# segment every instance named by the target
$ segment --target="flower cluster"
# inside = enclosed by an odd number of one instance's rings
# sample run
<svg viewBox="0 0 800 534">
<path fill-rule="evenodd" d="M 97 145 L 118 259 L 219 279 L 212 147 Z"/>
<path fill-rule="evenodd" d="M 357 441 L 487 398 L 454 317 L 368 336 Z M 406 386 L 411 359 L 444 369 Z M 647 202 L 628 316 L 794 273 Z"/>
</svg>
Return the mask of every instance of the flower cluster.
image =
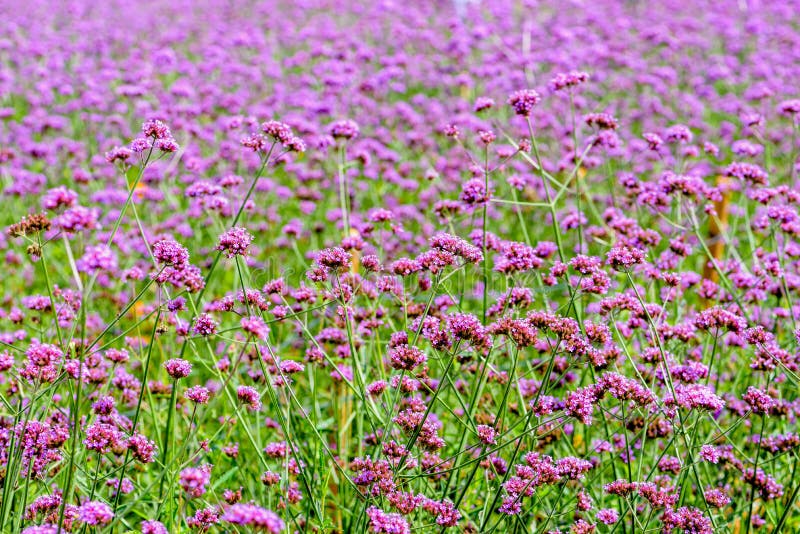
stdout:
<svg viewBox="0 0 800 534">
<path fill-rule="evenodd" d="M 121 0 L 37 0 L 3 11 L 0 80 L 0 171 L 5 231 L 0 244 L 8 269 L 0 302 L 0 519 L 5 533 L 120 532 L 434 532 L 684 533 L 800 531 L 796 501 L 800 367 L 800 39 L 794 2 L 626 2 L 598 0 L 590 8 L 574 2 L 304 2 L 239 0 L 233 9 L 225 2 L 137 2 L 135 17 Z"/>
</svg>

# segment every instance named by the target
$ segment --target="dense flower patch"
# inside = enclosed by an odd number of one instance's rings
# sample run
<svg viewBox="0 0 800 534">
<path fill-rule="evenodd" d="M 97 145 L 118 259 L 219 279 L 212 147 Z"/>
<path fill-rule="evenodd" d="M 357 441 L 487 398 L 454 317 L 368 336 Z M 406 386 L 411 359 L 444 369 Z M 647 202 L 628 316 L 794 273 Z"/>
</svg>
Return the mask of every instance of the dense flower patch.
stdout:
<svg viewBox="0 0 800 534">
<path fill-rule="evenodd" d="M 800 341 L 800 226 L 798 181 L 800 37 L 797 2 L 390 2 L 282 1 L 66 2 L 0 2 L 0 175 L 5 273 L 0 304 L 0 531 L 33 534 L 67 532 L 470 532 L 792 532 L 798 530 Z"/>
</svg>

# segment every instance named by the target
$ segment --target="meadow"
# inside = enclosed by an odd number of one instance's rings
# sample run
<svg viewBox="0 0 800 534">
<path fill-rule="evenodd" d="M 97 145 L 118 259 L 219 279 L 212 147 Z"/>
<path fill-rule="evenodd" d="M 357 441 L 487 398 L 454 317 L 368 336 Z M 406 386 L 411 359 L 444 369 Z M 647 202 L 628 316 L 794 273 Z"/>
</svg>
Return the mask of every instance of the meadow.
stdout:
<svg viewBox="0 0 800 534">
<path fill-rule="evenodd" d="M 7 270 L 0 280 L 0 532 L 7 533 L 503 533 L 771 533 L 800 531 L 799 480 L 800 292 L 800 1 L 622 1 L 174 0 L 170 2 L 0 0 L 0 246 Z"/>
</svg>

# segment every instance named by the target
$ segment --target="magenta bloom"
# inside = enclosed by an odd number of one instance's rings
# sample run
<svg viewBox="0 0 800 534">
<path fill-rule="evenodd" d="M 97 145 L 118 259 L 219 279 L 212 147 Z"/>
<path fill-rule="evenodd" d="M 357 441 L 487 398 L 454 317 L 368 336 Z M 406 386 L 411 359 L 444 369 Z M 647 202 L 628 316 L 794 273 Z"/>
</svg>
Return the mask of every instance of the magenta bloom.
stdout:
<svg viewBox="0 0 800 534">
<path fill-rule="evenodd" d="M 251 335 L 256 339 L 265 340 L 269 335 L 270 329 L 260 316 L 243 317 L 240 322 L 243 331 Z"/>
<path fill-rule="evenodd" d="M 178 267 L 183 266 L 189 261 L 189 254 L 187 249 L 175 241 L 171 240 L 165 240 L 154 243 L 152 247 L 153 256 L 159 263 Z"/>
<path fill-rule="evenodd" d="M 271 534 L 280 534 L 284 528 L 284 523 L 278 515 L 271 511 L 252 504 L 247 504 L 237 503 L 228 508 L 221 520 L 232 524 L 249 527 L 253 532 L 263 532 Z"/>
<path fill-rule="evenodd" d="M 204 465 L 200 467 L 190 467 L 180 471 L 179 482 L 184 491 L 188 494 L 190 498 L 196 498 L 200 497 L 206 493 L 206 487 L 210 480 L 210 475 L 212 466 L 208 465 Z"/>
<path fill-rule="evenodd" d="M 488 425 L 477 425 L 476 429 L 481 442 L 486 445 L 490 445 L 495 444 L 496 430 Z"/>
<path fill-rule="evenodd" d="M 612 509 L 603 509 L 598 511 L 595 517 L 601 523 L 609 525 L 616 523 L 619 519 L 619 514 L 616 510 Z"/>
<path fill-rule="evenodd" d="M 154 461 L 156 450 L 155 442 L 146 438 L 143 434 L 134 433 L 128 440 L 128 447 L 132 454 L 133 458 L 142 463 L 150 463 Z"/>
<path fill-rule="evenodd" d="M 375 533 L 396 534 L 410 534 L 411 530 L 409 524 L 402 515 L 395 513 L 387 513 L 372 505 L 366 512 L 370 520 L 370 531 Z"/>
<path fill-rule="evenodd" d="M 589 77 L 588 73 L 580 71 L 571 71 L 567 73 L 559 73 L 550 80 L 548 87 L 553 91 L 560 91 L 564 89 L 572 88 L 588 81 Z"/>
<path fill-rule="evenodd" d="M 360 131 L 357 123 L 348 119 L 341 120 L 331 123 L 328 129 L 330 135 L 336 139 L 350 140 L 358 137 Z"/>
<path fill-rule="evenodd" d="M 205 404 L 209 401 L 210 393 L 208 389 L 202 386 L 193 386 L 188 389 L 184 394 L 185 398 L 197 404 Z"/>
<path fill-rule="evenodd" d="M 194 333 L 201 336 L 210 336 L 217 332 L 217 323 L 210 315 L 203 313 L 196 318 L 193 329 Z"/>
<path fill-rule="evenodd" d="M 96 501 L 90 501 L 85 503 L 78 508 L 78 516 L 80 520 L 90 526 L 101 526 L 106 525 L 111 522 L 114 517 L 114 515 L 110 506 L 102 502 Z"/>
<path fill-rule="evenodd" d="M 164 363 L 164 367 L 171 378 L 176 380 L 187 377 L 191 373 L 192 369 L 191 363 L 182 359 L 177 358 L 168 360 Z"/>
<path fill-rule="evenodd" d="M 86 437 L 83 443 L 88 449 L 102 453 L 108 452 L 109 450 L 119 448 L 123 442 L 123 434 L 110 424 L 102 423 L 94 423 L 87 428 L 86 433 Z"/>
<path fill-rule="evenodd" d="M 165 526 L 161 522 L 154 520 L 149 520 L 143 522 L 141 526 L 141 534 L 169 534 Z"/>
<path fill-rule="evenodd" d="M 262 405 L 260 398 L 260 395 L 256 389 L 250 386 L 239 386 L 237 389 L 237 396 L 240 401 L 246 405 L 247 405 L 250 410 L 255 411 L 259 410 Z"/>
<path fill-rule="evenodd" d="M 517 115 L 528 117 L 530 115 L 533 109 L 541 100 L 539 93 L 532 89 L 528 89 L 526 90 L 520 90 L 513 93 L 509 96 L 508 101 L 509 104 Z"/>
<path fill-rule="evenodd" d="M 231 258 L 235 256 L 243 256 L 247 254 L 254 237 L 243 227 L 234 227 L 221 235 L 216 249 L 225 253 L 227 257 Z"/>
<path fill-rule="evenodd" d="M 321 250 L 317 256 L 316 261 L 320 266 L 333 271 L 343 270 L 349 268 L 351 257 L 349 253 L 340 247 L 335 247 Z"/>
<path fill-rule="evenodd" d="M 391 365 L 394 369 L 409 371 L 424 363 L 428 357 L 419 349 L 415 347 L 406 345 L 401 345 L 390 349 L 388 354 L 390 359 Z"/>
</svg>

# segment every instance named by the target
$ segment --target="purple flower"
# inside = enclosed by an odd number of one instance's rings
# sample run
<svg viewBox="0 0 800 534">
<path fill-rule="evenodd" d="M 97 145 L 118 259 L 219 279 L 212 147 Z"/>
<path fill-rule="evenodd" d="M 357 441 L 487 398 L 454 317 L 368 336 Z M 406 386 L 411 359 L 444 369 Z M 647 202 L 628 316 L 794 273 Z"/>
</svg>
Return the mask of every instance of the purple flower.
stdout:
<svg viewBox="0 0 800 534">
<path fill-rule="evenodd" d="M 236 256 L 243 256 L 247 254 L 254 237 L 244 228 L 240 227 L 234 227 L 221 235 L 216 249 L 225 253 L 228 258 Z"/>
<path fill-rule="evenodd" d="M 333 271 L 339 271 L 347 269 L 350 265 L 351 255 L 341 247 L 334 247 L 322 250 L 317 254 L 316 261 L 318 264 L 326 269 Z"/>
<path fill-rule="evenodd" d="M 77 261 L 76 265 L 79 271 L 86 272 L 92 274 L 101 271 L 107 271 L 112 272 L 117 269 L 117 260 L 115 255 L 111 249 L 104 245 L 88 246 L 84 256 Z"/>
<path fill-rule="evenodd" d="M 134 433 L 128 440 L 127 445 L 134 459 L 142 463 L 150 463 L 154 461 L 156 450 L 155 442 L 138 433 Z"/>
<path fill-rule="evenodd" d="M 184 394 L 185 398 L 197 404 L 205 404 L 209 401 L 210 393 L 208 389 L 202 386 L 193 386 L 188 388 Z"/>
<path fill-rule="evenodd" d="M 164 363 L 164 367 L 171 378 L 176 380 L 187 377 L 191 373 L 192 369 L 191 363 L 185 360 L 177 358 L 168 360 Z"/>
<path fill-rule="evenodd" d="M 85 503 L 78 508 L 78 516 L 80 520 L 90 526 L 103 526 L 109 524 L 114 517 L 111 507 L 102 502 L 96 501 L 90 501 Z"/>
<path fill-rule="evenodd" d="M 262 405 L 258 391 L 254 388 L 249 386 L 239 386 L 237 389 L 237 396 L 240 402 L 244 403 L 250 410 L 255 411 L 259 410 Z"/>
<path fill-rule="evenodd" d="M 86 437 L 83 442 L 87 449 L 103 453 L 110 451 L 108 450 L 119 448 L 123 442 L 123 434 L 113 426 L 105 423 L 95 423 L 86 428 Z"/>
<path fill-rule="evenodd" d="M 411 530 L 407 521 L 400 514 L 392 513 L 387 513 L 372 505 L 367 511 L 370 523 L 369 522 L 370 531 L 375 533 L 396 534 L 410 534 Z"/>
<path fill-rule="evenodd" d="M 691 143 L 693 136 L 689 128 L 683 125 L 674 125 L 665 130 L 665 140 L 669 143 L 674 144 L 678 143 L 682 144 Z"/>
<path fill-rule="evenodd" d="M 410 371 L 420 365 L 424 364 L 427 359 L 426 355 L 419 349 L 415 347 L 406 345 L 401 345 L 390 348 L 388 355 L 393 369 Z"/>
<path fill-rule="evenodd" d="M 197 510 L 194 516 L 187 518 L 187 525 L 191 528 L 200 530 L 202 532 L 206 531 L 213 525 L 219 523 L 219 513 L 215 507 L 209 507 L 207 508 Z"/>
<path fill-rule="evenodd" d="M 285 527 L 284 523 L 278 515 L 271 511 L 252 504 L 247 504 L 237 503 L 228 508 L 221 519 L 232 524 L 249 527 L 253 532 L 266 532 L 272 534 L 280 534 Z"/>
<path fill-rule="evenodd" d="M 210 315 L 203 313 L 196 318 L 193 328 L 194 333 L 201 336 L 210 336 L 216 333 L 217 329 L 217 323 Z"/>
<path fill-rule="evenodd" d="M 508 99 L 508 103 L 517 115 L 529 117 L 533 109 L 541 100 L 539 93 L 532 89 L 528 89 L 526 90 L 520 90 L 511 94 Z"/>
<path fill-rule="evenodd" d="M 358 124 L 350 119 L 336 121 L 330 124 L 328 128 L 330 135 L 336 139 L 352 140 L 358 136 L 360 132 Z"/>
<path fill-rule="evenodd" d="M 240 323 L 243 331 L 257 339 L 264 340 L 268 338 L 270 330 L 268 326 L 260 316 L 249 316 L 241 319 Z"/>
<path fill-rule="evenodd" d="M 204 465 L 200 467 L 189 467 L 182 470 L 179 476 L 179 482 L 184 491 L 188 494 L 190 498 L 198 498 L 206 493 L 206 487 L 210 481 L 211 465 Z"/>
<path fill-rule="evenodd" d="M 600 509 L 595 516 L 598 522 L 608 525 L 616 523 L 619 519 L 619 513 L 614 509 Z"/>
<path fill-rule="evenodd" d="M 478 97 L 475 102 L 474 109 L 475 112 L 478 113 L 485 111 L 494 107 L 495 103 L 493 99 L 486 97 Z"/>
<path fill-rule="evenodd" d="M 715 446 L 709 445 L 704 445 L 701 447 L 700 454 L 701 458 L 708 462 L 715 464 L 719 462 L 720 456 L 718 451 Z"/>
<path fill-rule="evenodd" d="M 794 116 L 800 114 L 800 99 L 792 99 L 781 102 L 778 106 L 778 112 L 784 115 Z"/>
<path fill-rule="evenodd" d="M 495 429 L 488 425 L 477 425 L 476 429 L 479 438 L 482 443 L 486 445 L 491 445 L 495 444 L 496 433 Z"/>
<path fill-rule="evenodd" d="M 630 270 L 634 266 L 643 262 L 645 258 L 645 254 L 642 250 L 623 244 L 616 244 L 607 254 L 607 263 L 617 270 L 622 271 Z"/>
<path fill-rule="evenodd" d="M 491 194 L 486 188 L 484 179 L 480 178 L 474 178 L 467 181 L 462 187 L 460 198 L 463 203 L 471 206 L 484 204 L 489 201 Z"/>
<path fill-rule="evenodd" d="M 172 135 L 168 126 L 160 120 L 152 119 L 144 122 L 141 129 L 142 133 L 145 137 L 152 137 L 158 139 L 163 139 L 171 137 Z"/>
<path fill-rule="evenodd" d="M 725 169 L 725 175 L 732 177 L 748 182 L 754 185 L 766 185 L 768 182 L 768 176 L 766 172 L 757 165 L 755 164 L 743 162 L 734 162 Z"/>
<path fill-rule="evenodd" d="M 66 208 L 72 207 L 77 202 L 78 194 L 74 191 L 63 186 L 60 186 L 55 188 L 48 190 L 42 199 L 42 208 L 49 210 L 55 210 L 63 207 Z"/>
<path fill-rule="evenodd" d="M 189 254 L 187 249 L 175 241 L 171 240 L 163 240 L 153 244 L 152 250 L 154 258 L 160 263 L 164 265 L 169 265 L 175 267 L 181 267 L 187 265 L 189 258 Z"/>
<path fill-rule="evenodd" d="M 567 73 L 558 73 L 549 82 L 548 87 L 553 91 L 560 91 L 564 89 L 572 88 L 588 81 L 589 77 L 588 73 L 580 71 L 571 71 Z"/>
<path fill-rule="evenodd" d="M 165 526 L 161 522 L 154 520 L 148 520 L 141 523 L 141 534 L 169 534 Z"/>
</svg>

